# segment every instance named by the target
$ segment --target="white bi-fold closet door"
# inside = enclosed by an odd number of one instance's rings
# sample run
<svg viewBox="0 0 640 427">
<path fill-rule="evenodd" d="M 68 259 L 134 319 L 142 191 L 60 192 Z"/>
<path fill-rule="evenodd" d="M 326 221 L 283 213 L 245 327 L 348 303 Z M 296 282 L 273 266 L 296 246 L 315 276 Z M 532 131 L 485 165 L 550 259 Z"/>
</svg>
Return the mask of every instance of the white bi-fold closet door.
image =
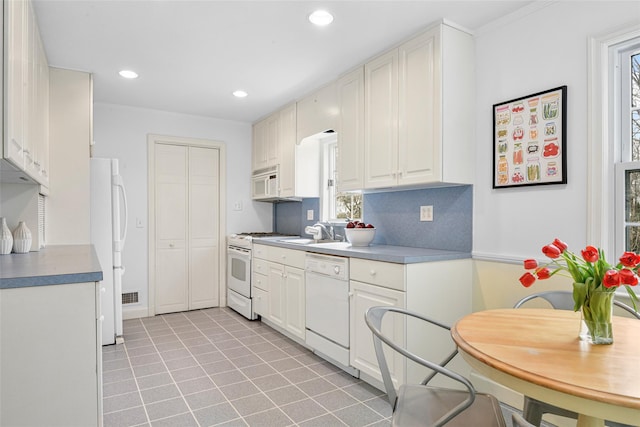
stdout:
<svg viewBox="0 0 640 427">
<path fill-rule="evenodd" d="M 149 232 L 155 233 L 155 247 L 153 252 L 155 269 L 152 273 L 155 284 L 155 314 L 219 306 L 220 276 L 220 151 L 215 148 L 174 144 L 156 141 L 154 145 L 153 168 L 154 196 L 155 228 Z"/>
</svg>

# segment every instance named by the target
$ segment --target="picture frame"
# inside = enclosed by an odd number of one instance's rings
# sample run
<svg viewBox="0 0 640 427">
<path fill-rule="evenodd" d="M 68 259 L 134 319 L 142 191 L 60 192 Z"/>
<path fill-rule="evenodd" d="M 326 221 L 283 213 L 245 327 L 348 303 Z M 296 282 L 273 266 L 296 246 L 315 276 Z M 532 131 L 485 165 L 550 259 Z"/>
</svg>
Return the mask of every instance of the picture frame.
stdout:
<svg viewBox="0 0 640 427">
<path fill-rule="evenodd" d="M 536 185 L 567 184 L 566 119 L 567 85 L 565 85 L 493 105 L 493 189 Z"/>
</svg>

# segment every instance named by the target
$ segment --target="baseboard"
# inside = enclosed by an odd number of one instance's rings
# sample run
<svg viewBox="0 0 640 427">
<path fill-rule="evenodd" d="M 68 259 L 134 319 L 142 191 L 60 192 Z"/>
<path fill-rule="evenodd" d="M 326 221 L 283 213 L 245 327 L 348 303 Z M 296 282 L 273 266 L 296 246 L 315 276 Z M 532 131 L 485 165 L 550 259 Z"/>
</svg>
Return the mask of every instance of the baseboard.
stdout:
<svg viewBox="0 0 640 427">
<path fill-rule="evenodd" d="M 140 318 L 149 317 L 148 307 L 123 307 L 122 314 L 124 320 L 136 319 Z"/>
</svg>

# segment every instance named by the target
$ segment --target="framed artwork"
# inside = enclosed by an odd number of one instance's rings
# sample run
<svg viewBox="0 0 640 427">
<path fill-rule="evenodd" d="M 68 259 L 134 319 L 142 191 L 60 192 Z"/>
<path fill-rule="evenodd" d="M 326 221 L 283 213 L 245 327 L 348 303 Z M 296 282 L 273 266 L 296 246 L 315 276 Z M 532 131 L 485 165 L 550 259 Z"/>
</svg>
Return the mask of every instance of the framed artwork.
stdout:
<svg viewBox="0 0 640 427">
<path fill-rule="evenodd" d="M 566 166 L 567 162 L 566 149 L 566 99 L 567 85 L 493 105 L 493 189 L 521 186 L 552 184 L 567 184 Z"/>
</svg>

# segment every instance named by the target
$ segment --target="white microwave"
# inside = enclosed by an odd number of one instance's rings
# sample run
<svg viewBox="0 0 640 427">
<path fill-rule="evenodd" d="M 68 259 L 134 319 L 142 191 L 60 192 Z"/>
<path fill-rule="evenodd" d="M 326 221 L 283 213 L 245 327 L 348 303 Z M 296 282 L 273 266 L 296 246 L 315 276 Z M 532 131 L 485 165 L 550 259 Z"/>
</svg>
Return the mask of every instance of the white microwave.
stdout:
<svg viewBox="0 0 640 427">
<path fill-rule="evenodd" d="M 272 167 L 256 170 L 252 176 L 252 199 L 266 201 L 278 199 L 279 193 L 279 187 L 278 166 L 274 166 Z"/>
</svg>

